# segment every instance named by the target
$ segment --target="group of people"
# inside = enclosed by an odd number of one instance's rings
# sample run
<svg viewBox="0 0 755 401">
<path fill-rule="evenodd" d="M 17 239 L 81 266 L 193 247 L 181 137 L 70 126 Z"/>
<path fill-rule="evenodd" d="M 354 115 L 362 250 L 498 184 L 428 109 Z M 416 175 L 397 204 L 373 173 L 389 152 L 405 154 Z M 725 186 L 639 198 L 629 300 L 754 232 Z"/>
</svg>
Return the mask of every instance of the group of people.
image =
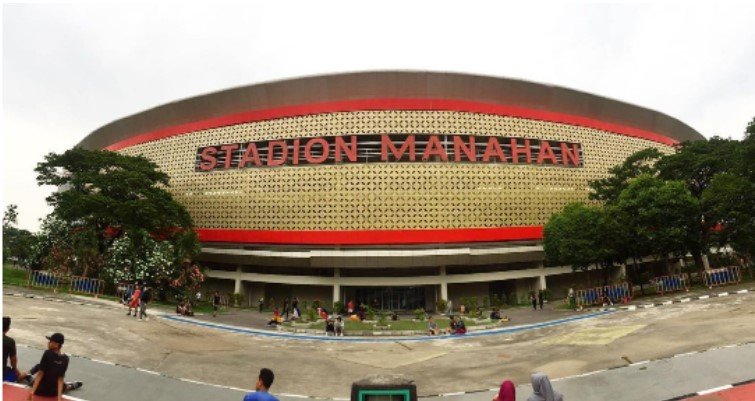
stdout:
<svg viewBox="0 0 755 401">
<path fill-rule="evenodd" d="M 563 395 L 554 390 L 548 376 L 543 373 L 536 373 L 531 376 L 531 383 L 533 391 L 533 394 L 528 397 L 526 401 L 563 401 L 564 399 Z M 494 397 L 492 401 L 516 401 L 515 386 L 513 382 L 509 380 L 505 380 L 500 386 L 498 394 Z"/>
<path fill-rule="evenodd" d="M 462 335 L 466 334 L 467 330 L 464 322 L 461 317 L 452 315 L 450 319 L 449 326 L 445 331 L 445 334 L 454 335 Z M 431 315 L 428 319 L 428 335 L 438 335 L 442 332 L 434 318 Z"/>
<path fill-rule="evenodd" d="M 544 303 L 545 297 L 545 291 L 540 289 L 537 293 L 537 294 L 533 291 L 530 292 L 530 300 L 534 310 L 538 310 L 538 305 L 540 310 L 543 310 Z"/>
<path fill-rule="evenodd" d="M 30 386 L 29 399 L 31 400 L 34 395 L 49 397 L 56 397 L 60 401 L 64 392 L 80 388 L 84 384 L 80 382 L 65 382 L 64 378 L 69 364 L 69 357 L 61 351 L 65 340 L 64 335 L 58 332 L 46 337 L 48 341 L 47 349 L 43 354 L 39 363 L 34 366 L 28 371 L 21 371 L 18 367 L 18 360 L 15 340 L 7 335 L 11 325 L 11 317 L 3 317 L 3 356 L 4 360 L 3 381 L 10 382 L 24 382 Z"/>
<path fill-rule="evenodd" d="M 133 309 L 133 316 L 141 320 L 148 320 L 147 309 L 148 304 L 151 302 L 153 294 L 152 293 L 152 288 L 142 283 L 138 283 L 133 287 L 127 287 L 122 296 L 122 303 L 127 306 L 128 310 L 127 315 L 131 317 Z"/>
</svg>

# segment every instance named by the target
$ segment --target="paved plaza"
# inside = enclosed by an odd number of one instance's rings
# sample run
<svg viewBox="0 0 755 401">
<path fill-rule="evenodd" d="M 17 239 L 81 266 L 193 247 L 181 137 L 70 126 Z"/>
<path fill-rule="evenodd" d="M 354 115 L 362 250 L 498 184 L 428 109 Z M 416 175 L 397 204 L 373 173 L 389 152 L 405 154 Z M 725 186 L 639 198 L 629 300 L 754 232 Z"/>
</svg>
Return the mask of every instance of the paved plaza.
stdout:
<svg viewBox="0 0 755 401">
<path fill-rule="evenodd" d="M 81 379 L 87 384 L 73 395 L 88 400 L 145 398 L 157 400 L 200 399 L 239 400 L 244 390 L 253 387 L 256 373 L 263 366 L 275 370 L 276 380 L 272 390 L 286 401 L 303 395 L 325 398 L 348 398 L 351 382 L 376 373 L 400 373 L 415 379 L 420 396 L 453 400 L 489 400 L 500 381 L 506 377 L 518 384 L 518 398 L 525 399 L 528 394 L 529 373 L 541 370 L 556 380 L 554 385 L 571 400 L 600 400 L 665 399 L 755 378 L 755 294 L 749 292 L 631 311 L 618 310 L 611 313 L 511 310 L 514 325 L 531 325 L 514 332 L 493 332 L 452 339 L 397 339 L 366 343 L 350 341 L 326 342 L 316 338 L 279 338 L 255 334 L 255 323 L 246 324 L 248 331 L 229 330 L 257 312 L 232 312 L 216 320 L 221 327 L 207 327 L 208 315 L 187 322 L 157 316 L 143 323 L 126 316 L 125 310 L 108 301 L 73 302 L 68 296 L 43 299 L 9 295 L 18 289 L 4 288 L 4 313 L 15 318 L 10 334 L 22 347 L 19 351 L 21 368 L 26 368 L 36 361 L 46 341 L 43 336 L 57 330 L 66 334 L 65 352 L 74 355 L 68 377 L 72 380 Z"/>
</svg>

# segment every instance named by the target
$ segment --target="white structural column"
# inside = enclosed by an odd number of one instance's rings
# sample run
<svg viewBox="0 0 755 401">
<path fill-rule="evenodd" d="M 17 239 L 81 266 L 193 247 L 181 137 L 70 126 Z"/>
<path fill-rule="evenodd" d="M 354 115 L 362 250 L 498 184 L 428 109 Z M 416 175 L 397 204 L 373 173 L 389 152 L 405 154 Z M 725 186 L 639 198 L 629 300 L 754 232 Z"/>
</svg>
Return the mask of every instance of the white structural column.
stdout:
<svg viewBox="0 0 755 401">
<path fill-rule="evenodd" d="M 335 268 L 334 271 L 334 280 L 335 282 L 333 286 L 333 303 L 340 301 L 340 292 L 341 294 L 340 287 L 339 279 L 340 277 L 340 268 Z"/>
<path fill-rule="evenodd" d="M 242 292 L 242 283 L 241 279 L 242 269 L 242 265 L 238 264 L 240 265 L 237 265 L 235 281 L 234 289 L 234 293 L 239 294 Z"/>
<path fill-rule="evenodd" d="M 446 267 L 441 265 L 439 274 L 440 276 L 441 299 L 445 300 L 449 300 L 448 295 L 448 288 L 446 274 Z"/>
<path fill-rule="evenodd" d="M 540 262 L 538 267 L 540 271 L 539 278 L 539 289 L 544 291 L 547 287 L 546 280 L 546 276 L 545 272 L 544 263 Z"/>
</svg>

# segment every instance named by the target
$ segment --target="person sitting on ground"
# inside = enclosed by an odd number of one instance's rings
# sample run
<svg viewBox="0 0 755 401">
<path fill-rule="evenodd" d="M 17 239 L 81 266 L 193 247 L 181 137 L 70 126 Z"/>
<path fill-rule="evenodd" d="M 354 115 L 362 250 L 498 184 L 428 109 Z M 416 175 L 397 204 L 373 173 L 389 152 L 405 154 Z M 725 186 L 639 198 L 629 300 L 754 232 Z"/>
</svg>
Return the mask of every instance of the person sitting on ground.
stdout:
<svg viewBox="0 0 755 401">
<path fill-rule="evenodd" d="M 327 317 L 325 326 L 326 336 L 335 336 L 335 325 L 332 317 Z"/>
<path fill-rule="evenodd" d="M 548 376 L 543 373 L 536 373 L 531 376 L 531 382 L 533 389 L 533 394 L 527 398 L 527 401 L 563 401 L 564 399 L 562 394 L 554 391 Z"/>
<path fill-rule="evenodd" d="M 29 396 L 30 401 L 34 395 L 46 397 L 56 397 L 60 401 L 64 392 L 77 389 L 81 387 L 83 383 L 79 381 L 65 384 L 64 379 L 69 362 L 69 357 L 62 352 L 62 346 L 64 342 L 64 336 L 60 333 L 55 333 L 48 337 L 48 348 L 43 354 L 40 363 L 30 370 L 29 374 L 35 374 Z"/>
<path fill-rule="evenodd" d="M 436 322 L 435 321 L 433 316 L 430 316 L 428 320 L 428 334 L 431 335 L 438 335 L 439 333 L 439 329 Z"/>
<path fill-rule="evenodd" d="M 282 323 L 282 318 L 279 311 L 278 307 L 276 306 L 273 311 L 273 317 L 267 324 L 267 326 L 276 326 Z"/>
<path fill-rule="evenodd" d="M 466 328 L 464 323 L 462 319 L 460 317 L 456 322 L 456 329 L 454 334 L 458 335 L 462 335 L 466 334 Z"/>
<path fill-rule="evenodd" d="M 3 317 L 3 357 L 4 361 L 3 376 L 3 381 L 12 382 L 20 381 L 26 378 L 27 374 L 18 370 L 17 365 L 17 353 L 15 340 L 7 335 L 11 325 L 11 317 Z"/>
<path fill-rule="evenodd" d="M 397 312 L 393 311 L 392 313 L 391 311 L 391 317 L 392 321 L 398 321 L 399 319 L 399 314 L 398 316 Z"/>
<path fill-rule="evenodd" d="M 246 394 L 242 401 L 277 401 L 279 400 L 268 392 L 274 380 L 274 374 L 270 369 L 264 368 L 260 370 L 255 387 L 256 391 Z"/>
<path fill-rule="evenodd" d="M 501 318 L 500 311 L 498 308 L 494 308 L 491 312 L 490 315 L 490 319 L 493 320 L 500 320 Z"/>
<path fill-rule="evenodd" d="M 613 305 L 613 301 L 605 294 L 603 294 L 602 299 L 602 305 L 603 307 L 611 305 L 611 306 Z"/>
<path fill-rule="evenodd" d="M 516 401 L 515 391 L 515 387 L 512 381 L 506 379 L 500 386 L 498 394 L 494 397 L 493 397 L 492 401 Z"/>
<path fill-rule="evenodd" d="M 446 334 L 456 334 L 457 327 L 456 316 L 452 315 L 449 322 L 449 326 L 446 330 Z"/>
<path fill-rule="evenodd" d="M 344 323 L 341 316 L 336 317 L 335 328 L 335 335 L 338 336 L 343 336 L 344 334 Z"/>
</svg>

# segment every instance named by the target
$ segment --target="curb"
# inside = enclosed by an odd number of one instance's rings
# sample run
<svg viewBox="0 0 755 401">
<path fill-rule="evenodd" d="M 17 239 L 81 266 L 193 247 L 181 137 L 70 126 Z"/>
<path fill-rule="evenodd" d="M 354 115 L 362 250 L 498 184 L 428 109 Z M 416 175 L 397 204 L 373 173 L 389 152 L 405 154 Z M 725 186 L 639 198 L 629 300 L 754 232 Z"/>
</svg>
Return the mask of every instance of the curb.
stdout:
<svg viewBox="0 0 755 401">
<path fill-rule="evenodd" d="M 738 386 L 750 384 L 755 383 L 755 379 L 751 379 L 745 381 L 729 384 L 717 387 L 683 395 L 672 398 L 667 399 L 662 401 L 679 401 L 698 396 L 706 395 L 720 391 L 730 389 Z"/>
<path fill-rule="evenodd" d="M 755 293 L 755 289 L 744 289 L 733 292 L 725 292 L 701 295 L 694 297 L 687 297 L 670 300 L 644 304 L 614 306 L 612 307 L 620 310 L 633 311 L 639 309 L 646 309 L 690 302 L 692 301 L 709 299 L 751 293 Z M 593 308 L 587 308 L 583 311 L 602 311 L 608 309 L 607 307 L 597 307 Z"/>
</svg>

